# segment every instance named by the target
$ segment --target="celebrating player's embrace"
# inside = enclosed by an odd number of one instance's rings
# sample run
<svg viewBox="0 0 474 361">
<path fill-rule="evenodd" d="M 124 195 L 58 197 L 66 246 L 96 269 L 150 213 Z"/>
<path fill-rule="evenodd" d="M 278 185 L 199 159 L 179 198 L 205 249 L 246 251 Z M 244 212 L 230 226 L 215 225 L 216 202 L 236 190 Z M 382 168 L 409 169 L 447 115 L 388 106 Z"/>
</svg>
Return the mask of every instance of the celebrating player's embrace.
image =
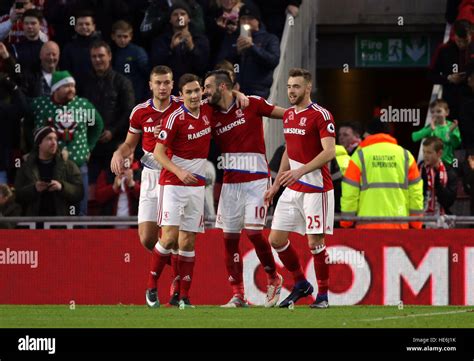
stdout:
<svg viewBox="0 0 474 361">
<path fill-rule="evenodd" d="M 244 291 L 242 258 L 239 248 L 240 233 L 245 230 L 267 275 L 267 291 L 264 307 L 274 307 L 279 301 L 283 280 L 277 270 L 271 247 L 275 248 L 284 265 L 293 275 L 295 286 L 289 297 L 280 303 L 279 307 L 287 307 L 301 298 L 312 294 L 313 288 L 305 278 L 297 256 L 288 239 L 289 232 L 307 233 L 310 250 L 313 254 L 319 290 L 313 308 L 327 308 L 328 268 L 324 240 L 324 233 L 332 234 L 334 206 L 332 184 L 327 164 L 335 155 L 335 130 L 332 115 L 325 109 L 310 101 L 311 77 L 309 72 L 303 69 L 291 69 L 288 84 L 288 96 L 293 107 L 286 110 L 270 104 L 264 99 L 254 96 L 247 97 L 231 89 L 233 85 L 229 72 L 220 70 L 205 74 L 204 90 L 208 101 L 202 101 L 201 79 L 192 74 L 184 74 L 179 80 L 179 89 L 183 100 L 171 96 L 173 81 L 171 70 L 165 67 L 156 67 L 150 77 L 150 86 L 154 98 L 134 108 L 130 120 L 130 129 L 126 140 L 115 153 L 111 163 L 112 170 L 119 175 L 123 170 L 125 160 L 134 150 L 139 140 L 139 134 L 143 132 L 143 147 L 145 154 L 142 159 L 144 168 L 139 208 L 139 234 L 143 245 L 153 252 L 146 296 L 147 306 L 158 307 L 157 283 L 166 264 L 172 264 L 174 277 L 171 287 L 170 306 L 193 307 L 189 296 L 193 275 L 195 256 L 194 248 L 196 233 L 204 233 L 205 166 L 212 136 L 222 152 L 220 164 L 224 169 L 224 180 L 216 220 L 216 227 L 224 230 L 225 262 L 233 294 L 229 302 L 222 307 L 248 307 Z M 266 155 L 262 120 L 264 116 L 283 120 L 287 147 L 275 183 L 272 187 Z M 280 186 L 287 186 L 276 208 L 269 242 L 262 233 L 266 220 L 267 208 Z M 159 226 L 162 233 L 158 238 Z"/>
</svg>

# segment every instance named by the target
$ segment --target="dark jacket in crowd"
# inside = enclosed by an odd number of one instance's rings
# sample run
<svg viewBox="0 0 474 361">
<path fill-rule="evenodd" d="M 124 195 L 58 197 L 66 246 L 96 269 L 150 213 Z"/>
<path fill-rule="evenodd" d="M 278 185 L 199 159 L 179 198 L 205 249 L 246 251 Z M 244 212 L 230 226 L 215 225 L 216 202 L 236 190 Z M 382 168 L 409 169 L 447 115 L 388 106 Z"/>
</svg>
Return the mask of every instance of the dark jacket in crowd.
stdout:
<svg viewBox="0 0 474 361">
<path fill-rule="evenodd" d="M 32 98 L 43 96 L 51 96 L 51 86 L 47 82 L 43 75 L 41 65 L 38 65 L 31 69 L 25 72 L 22 77 L 22 89 L 27 97 Z"/>
<path fill-rule="evenodd" d="M 10 55 L 7 59 L 4 59 L 0 58 L 0 73 L 5 73 L 9 75 L 12 79 L 18 83 L 19 78 L 19 74 L 15 72 L 15 68 L 16 64 L 15 58 L 13 57 L 11 51 L 10 53 L 9 51 Z"/>
<path fill-rule="evenodd" d="M 286 9 L 289 5 L 293 5 L 298 7 L 302 4 L 302 0 L 253 0 L 259 7 L 261 12 L 262 20 L 268 32 L 276 35 L 281 38 L 284 29 L 286 18 Z"/>
<path fill-rule="evenodd" d="M 170 47 L 173 31 L 170 29 L 152 42 L 151 62 L 152 66 L 159 65 L 167 65 L 173 70 L 174 86 L 174 93 L 177 94 L 178 86 L 178 81 L 181 76 L 186 73 L 192 73 L 202 77 L 207 69 L 210 51 L 208 39 L 204 36 L 199 34 L 192 34 L 194 47 L 191 52 L 185 44 L 181 44 L 172 49 Z"/>
<path fill-rule="evenodd" d="M 146 10 L 140 27 L 140 31 L 144 37 L 157 37 L 163 34 L 167 29 L 169 22 L 170 8 L 168 0 L 150 0 L 150 4 Z M 196 0 L 183 0 L 189 7 L 191 11 L 190 18 L 190 31 L 193 33 L 205 34 L 205 27 L 203 10 Z"/>
<path fill-rule="evenodd" d="M 467 149 L 474 148 L 474 92 L 468 87 L 463 93 L 460 98 L 460 104 L 458 122 L 459 120 L 459 130 L 460 130 L 463 148 Z"/>
<path fill-rule="evenodd" d="M 62 51 L 60 62 L 61 69 L 70 71 L 77 83 L 79 85 L 84 77 L 92 70 L 92 66 L 90 52 L 90 45 L 97 40 L 101 39 L 101 35 L 97 32 L 88 37 L 85 37 L 78 34 L 75 35 L 73 40 L 65 45 Z"/>
<path fill-rule="evenodd" d="M 91 170 L 89 166 L 89 178 L 94 182 L 98 175 L 99 169 L 104 168 L 111 158 L 119 143 L 125 139 L 128 127 L 130 113 L 135 104 L 135 98 L 132 83 L 126 77 L 110 68 L 103 76 L 98 76 L 95 72 L 90 72 L 83 81 L 78 91 L 80 96 L 87 98 L 95 107 L 102 117 L 104 124 L 104 131 L 109 130 L 112 134 L 112 138 L 109 142 L 103 143 L 99 141 L 96 145 L 92 153 L 91 162 L 97 164 L 99 168 Z"/>
<path fill-rule="evenodd" d="M 12 197 L 8 199 L 6 203 L 2 205 L 0 205 L 0 229 L 11 229 L 15 228 L 16 224 L 11 222 L 2 221 L 2 217 L 17 217 L 21 216 L 21 207 L 17 202 L 16 204 L 15 199 L 13 195 Z"/>
<path fill-rule="evenodd" d="M 450 83 L 447 78 L 457 66 L 458 73 L 465 72 L 466 70 L 466 65 L 472 60 L 474 60 L 474 43 L 471 43 L 465 50 L 460 50 L 452 39 L 446 43 L 440 45 L 433 56 L 429 72 L 430 80 L 435 84 L 439 84 L 443 85 L 443 97 L 448 103 L 450 110 L 450 119 L 457 119 L 459 115 L 459 102 L 461 94 L 466 91 L 467 87 L 466 83 L 456 84 Z"/>
<path fill-rule="evenodd" d="M 234 48 L 234 57 L 227 57 L 225 58 L 235 64 L 238 63 L 240 68 L 237 74 L 237 80 L 241 87 L 241 91 L 245 94 L 257 95 L 266 98 L 269 96 L 271 87 L 273 80 L 273 72 L 279 62 L 280 54 L 280 43 L 278 38 L 274 35 L 267 32 L 264 28 L 260 28 L 260 30 L 252 34 L 254 46 L 243 51 L 240 57 L 235 58 L 236 53 L 236 48 Z"/>
<path fill-rule="evenodd" d="M 446 170 L 448 179 L 446 186 L 443 187 L 440 182 L 439 173 L 436 173 L 435 178 L 435 190 L 437 201 L 444 210 L 447 215 L 452 214 L 450 208 L 454 203 L 456 199 L 457 195 L 457 176 L 456 172 L 453 167 L 449 165 L 444 163 Z M 428 180 L 425 167 L 424 167 L 422 162 L 420 166 L 421 170 L 421 176 L 423 180 L 423 194 L 426 200 L 428 188 Z"/>
<path fill-rule="evenodd" d="M 42 205 L 42 199 L 46 199 L 53 202 L 54 214 L 47 214 L 55 216 L 70 216 L 70 207 L 80 202 L 83 197 L 83 186 L 81 174 L 79 168 L 70 160 L 64 160 L 61 156 L 60 151 L 56 154 L 52 179 L 59 181 L 62 185 L 61 191 L 39 193 L 36 189 L 35 183 L 40 180 L 38 161 L 39 161 L 37 149 L 30 153 L 27 159 L 22 165 L 18 171 L 16 176 L 15 185 L 17 201 L 23 206 L 23 212 L 25 216 L 39 216 Z"/>
<path fill-rule="evenodd" d="M 132 83 L 136 101 L 140 102 L 146 99 L 149 93 L 148 81 L 150 69 L 148 56 L 145 50 L 141 47 L 132 43 L 130 43 L 127 47 L 123 48 L 117 47 L 113 47 L 113 55 L 112 59 L 113 63 L 113 69 L 128 78 Z"/>
<path fill-rule="evenodd" d="M 36 68 L 40 63 L 40 51 L 44 43 L 40 39 L 32 41 L 26 39 L 18 43 L 11 45 L 13 55 L 14 55 L 17 60 L 17 63 L 21 65 L 21 73 Z"/>
<path fill-rule="evenodd" d="M 98 76 L 95 72 L 90 72 L 85 78 L 83 84 L 79 89 L 79 95 L 88 99 L 95 107 L 102 116 L 104 123 L 104 130 L 110 130 L 114 137 L 118 137 L 121 142 L 127 131 L 130 113 L 135 104 L 135 99 L 132 84 L 126 77 L 110 68 L 103 76 Z"/>
<path fill-rule="evenodd" d="M 21 119 L 25 116 L 28 107 L 26 99 L 23 93 L 10 78 L 2 74 L 0 77 L 0 117 L 2 125 L 2 128 L 0 132 L 0 170 L 2 171 L 12 167 L 8 167 L 12 154 L 12 148 L 20 145 L 20 129 Z"/>
</svg>

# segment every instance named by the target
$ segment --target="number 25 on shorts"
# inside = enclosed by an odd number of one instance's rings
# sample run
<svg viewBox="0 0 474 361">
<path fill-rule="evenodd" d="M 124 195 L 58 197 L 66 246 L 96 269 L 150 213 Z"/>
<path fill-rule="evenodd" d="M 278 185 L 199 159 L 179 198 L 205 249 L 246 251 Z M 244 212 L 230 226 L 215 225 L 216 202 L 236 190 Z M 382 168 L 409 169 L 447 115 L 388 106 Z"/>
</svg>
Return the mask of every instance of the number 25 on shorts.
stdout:
<svg viewBox="0 0 474 361">
<path fill-rule="evenodd" d="M 314 215 L 313 217 L 309 216 L 307 216 L 308 222 L 308 227 L 306 228 L 310 229 L 319 228 L 321 224 L 319 219 L 320 215 Z"/>
</svg>

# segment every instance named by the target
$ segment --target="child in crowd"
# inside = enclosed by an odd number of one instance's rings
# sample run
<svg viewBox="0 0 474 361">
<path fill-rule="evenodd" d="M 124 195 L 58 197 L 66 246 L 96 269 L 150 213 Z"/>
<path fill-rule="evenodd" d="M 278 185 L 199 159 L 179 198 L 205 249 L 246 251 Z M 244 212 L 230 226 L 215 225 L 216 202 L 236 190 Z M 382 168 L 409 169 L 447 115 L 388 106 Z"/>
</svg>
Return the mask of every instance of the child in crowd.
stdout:
<svg viewBox="0 0 474 361">
<path fill-rule="evenodd" d="M 416 142 L 431 136 L 439 137 L 443 143 L 443 150 L 442 161 L 447 164 L 453 165 L 454 159 L 454 151 L 461 143 L 461 137 L 457 120 L 451 121 L 446 119 L 449 114 L 449 108 L 447 102 L 441 99 L 437 99 L 430 104 L 430 110 L 432 117 L 431 125 L 428 125 L 421 129 L 412 133 L 412 140 Z"/>
</svg>

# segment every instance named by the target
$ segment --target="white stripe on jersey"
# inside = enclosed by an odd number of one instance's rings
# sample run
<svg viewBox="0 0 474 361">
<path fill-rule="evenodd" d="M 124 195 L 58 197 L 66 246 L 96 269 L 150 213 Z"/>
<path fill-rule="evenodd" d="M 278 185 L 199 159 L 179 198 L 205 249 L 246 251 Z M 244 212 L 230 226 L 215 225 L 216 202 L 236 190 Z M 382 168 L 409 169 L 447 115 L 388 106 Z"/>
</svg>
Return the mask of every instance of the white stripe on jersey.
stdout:
<svg viewBox="0 0 474 361">
<path fill-rule="evenodd" d="M 322 172 L 320 168 L 314 170 L 313 171 L 302 176 L 297 182 L 308 186 L 323 189 L 324 185 L 324 182 Z M 289 161 L 290 169 L 294 170 L 304 166 L 304 164 L 290 158 L 289 157 Z"/>
<path fill-rule="evenodd" d="M 142 132 L 142 130 L 134 128 L 131 125 L 129 128 L 129 132 L 136 134 L 141 134 Z"/>
<path fill-rule="evenodd" d="M 320 112 L 323 116 L 324 120 L 326 120 L 326 121 L 331 119 L 330 116 L 329 112 L 325 109 L 314 103 L 312 105 L 313 109 Z"/>
<path fill-rule="evenodd" d="M 172 129 L 172 127 L 174 123 L 175 118 L 179 115 L 183 113 L 184 113 L 184 109 L 182 109 L 181 107 L 177 109 L 168 117 L 168 120 L 165 127 L 167 129 Z"/>
<path fill-rule="evenodd" d="M 146 101 L 135 106 L 132 111 L 129 119 L 131 120 L 135 112 L 140 109 L 146 108 L 148 106 L 150 99 Z"/>
<path fill-rule="evenodd" d="M 175 155 L 173 155 L 171 159 L 171 161 L 179 167 L 188 171 L 205 179 L 205 174 L 206 174 L 205 170 L 206 166 L 206 159 L 199 158 L 189 159 L 182 158 Z"/>
</svg>

